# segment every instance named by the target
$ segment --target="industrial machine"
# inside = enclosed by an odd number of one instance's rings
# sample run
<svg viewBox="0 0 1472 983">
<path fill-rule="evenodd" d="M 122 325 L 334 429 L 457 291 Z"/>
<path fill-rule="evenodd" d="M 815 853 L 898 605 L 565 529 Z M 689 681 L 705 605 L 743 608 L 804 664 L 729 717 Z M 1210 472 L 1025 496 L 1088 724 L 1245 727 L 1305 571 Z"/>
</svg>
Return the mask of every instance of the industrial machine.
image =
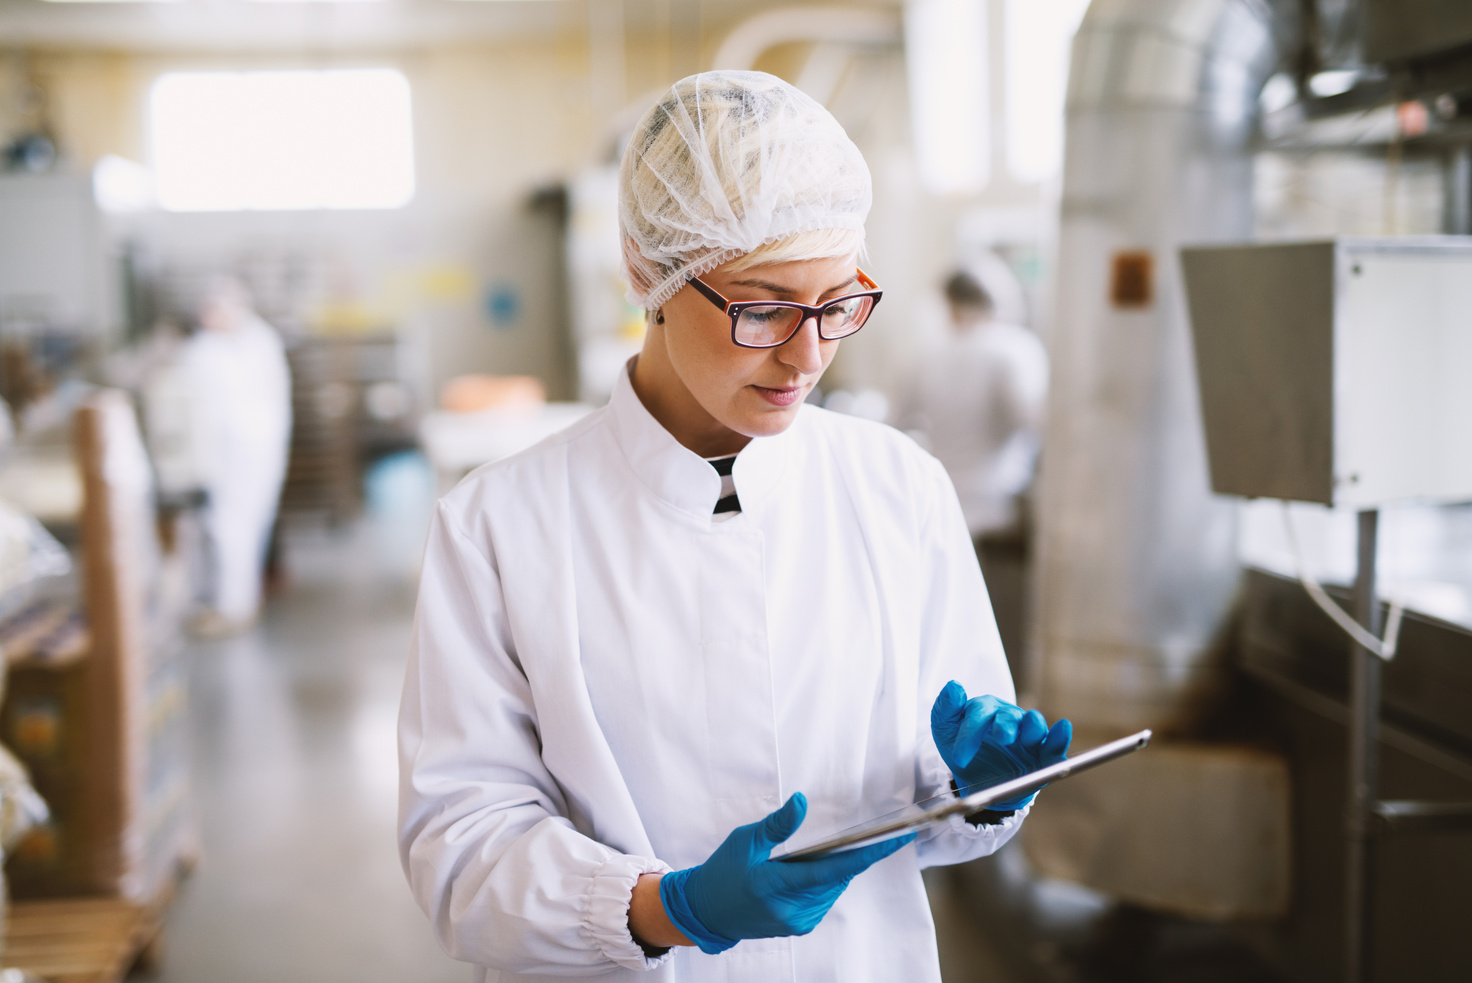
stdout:
<svg viewBox="0 0 1472 983">
<path fill-rule="evenodd" d="M 1073 45 L 1052 350 L 1055 372 L 1038 508 L 1039 565 L 1033 677 L 1044 709 L 1103 735 L 1151 725 L 1163 739 L 1135 763 L 1142 774 L 1119 788 L 1061 787 L 1028 823 L 1027 852 L 1034 865 L 1141 907 L 1229 923 L 1286 979 L 1467 978 L 1472 949 L 1436 912 L 1466 909 L 1472 839 L 1450 830 L 1472 792 L 1472 745 L 1462 725 L 1472 705 L 1464 677 L 1472 632 L 1407 613 L 1395 663 L 1359 649 L 1352 688 L 1334 625 L 1299 584 L 1239 565 L 1235 496 L 1267 496 L 1362 509 L 1358 626 L 1379 635 L 1373 566 L 1376 507 L 1411 497 L 1440 502 L 1472 500 L 1465 403 L 1468 349 L 1469 246 L 1433 234 L 1472 232 L 1472 6 L 1440 0 L 1094 0 Z M 1256 725 L 1222 737 L 1215 725 L 1225 704 Z M 1372 828 L 1412 828 L 1420 832 L 1387 840 L 1377 859 L 1369 855 Z M 1396 804 L 1381 802 L 1373 781 L 1375 761 Z M 1386 723 L 1379 730 L 1377 680 L 1384 669 Z"/>
<path fill-rule="evenodd" d="M 1344 237 L 1326 241 L 1192 248 L 1182 250 L 1212 487 L 1218 494 L 1302 501 L 1364 509 L 1405 500 L 1461 502 L 1472 498 L 1472 388 L 1465 383 L 1472 373 L 1472 238 L 1404 237 Z"/>
<path fill-rule="evenodd" d="M 1316 502 L 1356 509 L 1359 514 L 1358 569 L 1353 597 L 1359 632 L 1321 591 L 1310 592 L 1352 636 L 1345 904 L 1345 966 L 1348 979 L 1373 979 L 1374 870 L 1377 835 L 1423 828 L 1472 831 L 1472 803 L 1381 801 L 1379 791 L 1382 666 L 1395 656 L 1400 614 L 1396 609 L 1381 638 L 1381 612 L 1376 586 L 1378 508 L 1404 500 L 1457 503 L 1472 500 L 1472 392 L 1464 382 L 1472 372 L 1472 238 L 1381 237 L 1182 249 L 1213 489 L 1220 494 Z"/>
</svg>

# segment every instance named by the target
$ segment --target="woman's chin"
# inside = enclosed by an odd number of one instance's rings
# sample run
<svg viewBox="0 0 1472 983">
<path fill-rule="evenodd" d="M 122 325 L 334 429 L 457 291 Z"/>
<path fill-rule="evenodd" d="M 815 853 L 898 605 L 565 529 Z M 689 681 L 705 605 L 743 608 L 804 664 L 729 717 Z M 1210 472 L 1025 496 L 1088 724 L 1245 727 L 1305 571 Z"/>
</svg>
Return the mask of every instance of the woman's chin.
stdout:
<svg viewBox="0 0 1472 983">
<path fill-rule="evenodd" d="M 768 406 L 752 412 L 743 413 L 731 428 L 744 435 L 753 438 L 776 436 L 789 428 L 795 420 L 802 405 L 800 402 L 786 407 L 776 407 Z"/>
</svg>

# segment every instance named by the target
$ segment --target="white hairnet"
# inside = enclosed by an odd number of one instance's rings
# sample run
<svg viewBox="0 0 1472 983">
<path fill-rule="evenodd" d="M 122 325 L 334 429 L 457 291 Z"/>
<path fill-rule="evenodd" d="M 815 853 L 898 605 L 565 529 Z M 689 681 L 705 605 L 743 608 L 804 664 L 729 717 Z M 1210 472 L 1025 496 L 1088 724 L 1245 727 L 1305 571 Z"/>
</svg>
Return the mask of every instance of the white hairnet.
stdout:
<svg viewBox="0 0 1472 983">
<path fill-rule="evenodd" d="M 860 152 L 830 113 L 812 98 L 771 74 L 745 71 L 714 71 L 682 78 L 636 127 L 621 163 L 619 216 L 630 303 L 649 309 L 657 308 L 692 278 L 767 244 L 801 233 L 819 230 L 852 229 L 861 233 L 872 200 L 871 177 Z"/>
</svg>

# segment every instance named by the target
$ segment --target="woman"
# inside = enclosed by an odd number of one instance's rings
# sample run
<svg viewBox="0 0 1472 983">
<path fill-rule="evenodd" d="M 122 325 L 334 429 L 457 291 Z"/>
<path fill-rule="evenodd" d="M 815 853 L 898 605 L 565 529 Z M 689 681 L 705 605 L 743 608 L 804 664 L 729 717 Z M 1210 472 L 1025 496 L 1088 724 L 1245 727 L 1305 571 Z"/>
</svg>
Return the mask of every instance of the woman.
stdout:
<svg viewBox="0 0 1472 983">
<path fill-rule="evenodd" d="M 684 79 L 640 122 L 622 162 L 620 215 L 631 299 L 650 313 L 647 339 L 605 408 L 526 453 L 478 470 L 438 505 L 427 551 L 401 718 L 401 854 L 411 885 L 449 953 L 482 967 L 480 980 L 630 978 L 643 969 L 664 980 L 939 980 L 935 941 L 919 869 L 990 854 L 1016 832 L 1030 797 L 922 834 L 804 864 L 769 861 L 773 846 L 817 837 L 959 785 L 997 781 L 1064 756 L 1069 728 L 1012 706 L 1013 689 L 956 496 L 939 465 L 896 431 L 803 405 L 843 337 L 861 328 L 881 293 L 857 267 L 870 200 L 870 177 L 859 152 L 824 108 L 771 75 L 720 71 Z M 971 701 L 955 678 L 983 695 Z"/>
</svg>

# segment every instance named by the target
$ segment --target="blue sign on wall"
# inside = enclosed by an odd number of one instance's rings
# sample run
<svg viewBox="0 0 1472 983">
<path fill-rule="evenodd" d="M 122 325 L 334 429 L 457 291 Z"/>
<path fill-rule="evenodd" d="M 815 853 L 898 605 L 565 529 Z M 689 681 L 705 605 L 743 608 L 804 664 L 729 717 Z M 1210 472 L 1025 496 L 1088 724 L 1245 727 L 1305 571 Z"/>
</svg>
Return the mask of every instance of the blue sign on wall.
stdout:
<svg viewBox="0 0 1472 983">
<path fill-rule="evenodd" d="M 506 282 L 498 282 L 490 286 L 485 295 L 484 306 L 485 315 L 493 326 L 504 331 L 514 327 L 519 318 L 521 304 L 519 292 L 514 285 Z"/>
</svg>

